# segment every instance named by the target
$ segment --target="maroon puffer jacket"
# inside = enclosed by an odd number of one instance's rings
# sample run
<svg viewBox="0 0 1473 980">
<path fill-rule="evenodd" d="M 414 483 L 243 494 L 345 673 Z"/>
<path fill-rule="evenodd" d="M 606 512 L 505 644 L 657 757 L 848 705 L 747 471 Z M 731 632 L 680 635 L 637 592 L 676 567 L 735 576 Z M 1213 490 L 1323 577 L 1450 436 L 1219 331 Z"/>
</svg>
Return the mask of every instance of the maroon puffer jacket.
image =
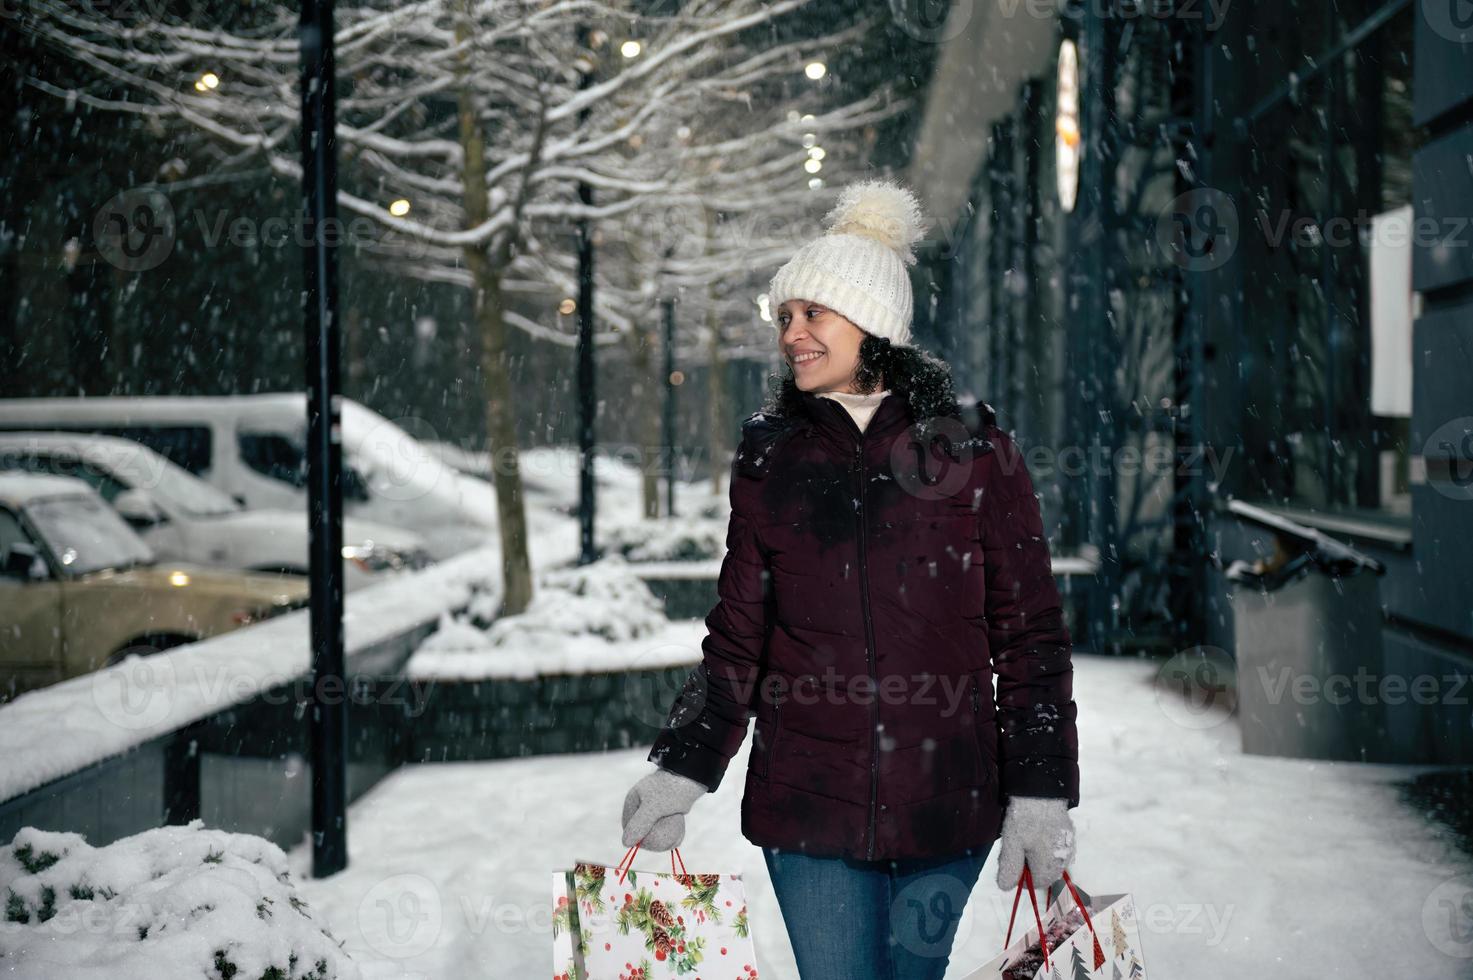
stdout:
<svg viewBox="0 0 1473 980">
<path fill-rule="evenodd" d="M 1064 798 L 1078 804 L 1077 734 L 1070 651 L 1037 498 L 1020 452 L 980 402 L 981 418 L 969 431 L 958 415 L 926 417 L 924 466 L 910 401 L 900 393 L 884 397 L 863 434 L 840 403 L 795 389 L 788 378 L 791 414 L 756 413 L 748 419 L 731 469 L 729 538 L 700 663 L 690 674 L 647 758 L 716 790 L 755 713 L 756 727 L 741 810 L 742 833 L 751 843 L 823 855 L 886 859 L 948 855 L 996 841 L 1008 795 Z"/>
</svg>

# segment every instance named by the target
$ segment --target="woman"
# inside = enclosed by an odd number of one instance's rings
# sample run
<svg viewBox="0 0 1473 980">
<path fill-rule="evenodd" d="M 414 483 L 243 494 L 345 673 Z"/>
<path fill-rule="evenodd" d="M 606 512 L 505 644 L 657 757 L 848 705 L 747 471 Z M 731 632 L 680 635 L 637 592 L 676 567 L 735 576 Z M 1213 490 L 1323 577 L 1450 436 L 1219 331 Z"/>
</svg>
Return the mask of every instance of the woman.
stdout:
<svg viewBox="0 0 1473 980">
<path fill-rule="evenodd" d="M 661 852 L 681 843 L 686 812 L 719 782 L 756 716 L 741 812 L 742 835 L 762 848 L 803 980 L 941 980 L 963 907 L 1000 833 L 998 885 L 1013 889 L 1026 860 L 1038 889 L 1054 881 L 1075 853 L 1070 809 L 1078 804 L 1077 740 L 1070 651 L 1037 500 L 1019 450 L 982 403 L 974 426 L 964 424 L 946 365 L 910 345 L 912 249 L 924 230 L 922 212 L 910 191 L 887 182 L 868 181 L 846 188 L 827 220 L 829 231 L 800 250 L 773 278 L 768 296 L 785 366 L 768 405 L 747 419 L 731 471 L 728 545 L 699 666 L 691 673 L 648 757 L 658 768 L 632 787 L 623 805 L 624 844 Z"/>
</svg>

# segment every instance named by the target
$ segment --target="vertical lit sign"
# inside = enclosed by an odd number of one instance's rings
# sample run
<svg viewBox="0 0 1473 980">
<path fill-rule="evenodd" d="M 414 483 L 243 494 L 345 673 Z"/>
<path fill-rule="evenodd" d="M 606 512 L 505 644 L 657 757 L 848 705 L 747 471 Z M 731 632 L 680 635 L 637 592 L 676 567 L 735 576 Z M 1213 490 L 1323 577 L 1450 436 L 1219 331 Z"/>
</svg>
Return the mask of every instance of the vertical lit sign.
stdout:
<svg viewBox="0 0 1473 980">
<path fill-rule="evenodd" d="M 1072 211 L 1076 203 L 1080 154 L 1079 85 L 1077 51 L 1074 41 L 1065 39 L 1059 48 L 1057 77 L 1056 140 L 1056 171 L 1059 198 L 1064 212 Z"/>
</svg>

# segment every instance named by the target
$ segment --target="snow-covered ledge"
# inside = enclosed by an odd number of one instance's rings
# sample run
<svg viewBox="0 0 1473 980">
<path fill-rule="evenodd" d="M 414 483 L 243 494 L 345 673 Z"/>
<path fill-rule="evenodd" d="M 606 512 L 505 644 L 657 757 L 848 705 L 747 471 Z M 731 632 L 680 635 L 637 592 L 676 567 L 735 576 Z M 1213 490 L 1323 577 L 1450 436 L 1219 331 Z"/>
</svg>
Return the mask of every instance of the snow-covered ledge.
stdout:
<svg viewBox="0 0 1473 980">
<path fill-rule="evenodd" d="M 11 800 L 65 776 L 149 742 L 276 687 L 307 677 L 310 662 L 309 613 L 306 608 L 253 626 L 145 658 L 139 658 L 20 696 L 0 709 L 0 797 L 0 802 Z M 349 672 L 376 672 L 375 653 L 397 637 L 428 630 L 448 611 L 464 607 L 475 588 L 500 590 L 499 547 L 469 550 L 437 565 L 350 593 L 346 598 L 344 624 Z"/>
</svg>

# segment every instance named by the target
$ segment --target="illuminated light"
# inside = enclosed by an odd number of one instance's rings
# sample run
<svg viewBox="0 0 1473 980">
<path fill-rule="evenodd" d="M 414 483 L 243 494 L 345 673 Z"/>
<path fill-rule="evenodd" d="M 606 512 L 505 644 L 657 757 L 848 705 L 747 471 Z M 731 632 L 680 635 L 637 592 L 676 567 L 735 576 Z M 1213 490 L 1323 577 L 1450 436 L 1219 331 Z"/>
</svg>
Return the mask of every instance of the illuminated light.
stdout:
<svg viewBox="0 0 1473 980">
<path fill-rule="evenodd" d="M 187 573 L 180 571 L 172 571 L 169 576 L 169 581 L 171 585 L 178 587 L 188 586 L 191 581 L 190 577 Z"/>
<path fill-rule="evenodd" d="M 558 309 L 561 315 L 571 315 L 577 310 L 577 304 L 575 300 L 571 298 L 565 298 L 559 305 Z"/>
<path fill-rule="evenodd" d="M 817 139 L 815 133 L 805 133 L 802 138 L 802 144 L 808 148 L 812 148 L 816 145 Z"/>
<path fill-rule="evenodd" d="M 1077 120 L 1069 117 L 1060 117 L 1056 122 L 1056 134 L 1066 145 L 1072 148 L 1078 146 L 1080 141 L 1080 132 Z"/>
<path fill-rule="evenodd" d="M 814 146 L 809 149 L 809 156 L 816 160 L 821 160 L 825 158 L 826 152 L 822 147 Z"/>
<path fill-rule="evenodd" d="M 815 174 L 822 168 L 822 163 L 819 159 L 809 158 L 804 165 L 804 169 L 811 174 Z"/>
<path fill-rule="evenodd" d="M 1058 53 L 1056 112 L 1055 131 L 1056 187 L 1062 209 L 1066 212 L 1073 211 L 1077 199 L 1082 137 L 1080 121 L 1080 98 L 1078 52 L 1073 41 L 1066 39 L 1061 43 Z"/>
<path fill-rule="evenodd" d="M 814 177 L 809 180 L 808 186 L 810 190 L 815 191 L 822 189 L 826 186 L 825 181 L 820 177 Z"/>
<path fill-rule="evenodd" d="M 808 64 L 805 68 L 805 73 L 808 78 L 815 81 L 823 78 L 826 73 L 826 66 L 824 63 L 815 61 Z"/>
<path fill-rule="evenodd" d="M 638 57 L 642 49 L 641 43 L 635 40 L 629 40 L 622 43 L 620 50 L 622 55 L 627 59 L 632 59 Z"/>
<path fill-rule="evenodd" d="M 683 372 L 678 370 L 670 372 L 669 379 L 669 383 L 673 386 L 678 386 L 682 384 L 685 379 Z"/>
<path fill-rule="evenodd" d="M 411 208 L 410 202 L 406 199 L 401 198 L 394 201 L 389 205 L 388 209 L 390 214 L 396 217 L 402 217 L 408 214 Z"/>
<path fill-rule="evenodd" d="M 212 72 L 206 72 L 200 76 L 195 86 L 197 90 L 203 91 L 216 89 L 219 85 L 220 81 L 219 76 Z"/>
<path fill-rule="evenodd" d="M 759 315 L 762 320 L 767 322 L 771 322 L 772 318 L 769 305 L 769 295 L 764 293 L 758 296 L 756 300 L 759 310 Z"/>
</svg>

